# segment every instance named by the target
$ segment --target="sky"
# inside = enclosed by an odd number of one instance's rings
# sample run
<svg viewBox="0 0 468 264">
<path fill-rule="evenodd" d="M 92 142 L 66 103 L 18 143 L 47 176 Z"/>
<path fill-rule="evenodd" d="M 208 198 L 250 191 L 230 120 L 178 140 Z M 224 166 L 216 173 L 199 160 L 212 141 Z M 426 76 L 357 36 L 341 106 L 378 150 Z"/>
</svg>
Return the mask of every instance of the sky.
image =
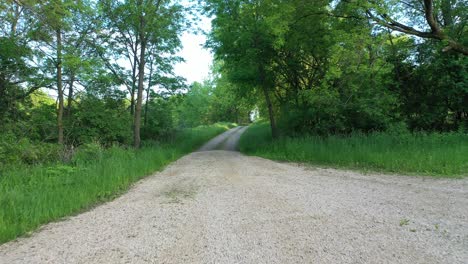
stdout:
<svg viewBox="0 0 468 264">
<path fill-rule="evenodd" d="M 202 33 L 197 34 L 190 32 L 186 32 L 180 37 L 184 48 L 177 54 L 186 60 L 185 62 L 175 65 L 175 73 L 187 79 L 187 83 L 190 84 L 196 81 L 201 82 L 208 78 L 213 59 L 213 56 L 210 50 L 204 49 L 203 46 L 205 44 L 206 38 Z M 202 30 L 206 32 L 210 31 L 211 27 L 211 20 L 206 17 L 202 17 L 199 26 Z"/>
</svg>

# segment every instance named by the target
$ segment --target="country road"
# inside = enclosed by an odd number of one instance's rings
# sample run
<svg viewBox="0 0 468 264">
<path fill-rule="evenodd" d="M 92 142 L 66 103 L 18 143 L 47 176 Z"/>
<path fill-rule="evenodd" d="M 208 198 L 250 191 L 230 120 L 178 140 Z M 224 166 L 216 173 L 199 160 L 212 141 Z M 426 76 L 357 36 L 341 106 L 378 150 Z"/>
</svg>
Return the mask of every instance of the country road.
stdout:
<svg viewBox="0 0 468 264">
<path fill-rule="evenodd" d="M 230 151 L 236 151 L 237 149 L 238 142 L 242 133 L 248 128 L 246 127 L 241 127 L 241 126 L 232 129 L 212 139 L 199 149 L 199 151 L 225 150 Z"/>
<path fill-rule="evenodd" d="M 288 163 L 280 163 L 256 157 L 248 157 L 234 151 L 239 137 L 246 128 L 236 128 L 212 140 L 198 151 L 184 157 L 160 172 L 139 182 L 128 192 L 115 200 L 96 207 L 92 210 L 59 222 L 48 224 L 30 236 L 0 246 L 0 263 L 214 263 L 425 263 L 468 263 L 468 179 L 452 180 L 390 175 L 366 175 L 349 171 L 317 168 Z"/>
</svg>

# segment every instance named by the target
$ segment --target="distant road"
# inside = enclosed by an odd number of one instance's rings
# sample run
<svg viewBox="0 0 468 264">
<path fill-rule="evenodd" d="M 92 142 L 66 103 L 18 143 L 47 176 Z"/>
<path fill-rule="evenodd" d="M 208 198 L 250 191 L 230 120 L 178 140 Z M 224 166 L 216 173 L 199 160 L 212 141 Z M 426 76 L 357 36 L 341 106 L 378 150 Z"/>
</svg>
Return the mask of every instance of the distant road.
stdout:
<svg viewBox="0 0 468 264">
<path fill-rule="evenodd" d="M 213 149 L 233 150 L 244 128 L 235 128 L 214 139 L 199 151 L 186 156 L 171 165 L 164 170 L 139 182 L 127 193 L 92 210 L 59 222 L 48 224 L 32 235 L 0 246 L 0 263 L 67 263 L 253 263 L 395 263 L 426 264 L 437 263 L 466 264 L 468 259 L 468 179 L 455 180 L 371 174 L 365 175 L 359 173 L 332 169 L 323 169 L 245 156 L 237 152 Z"/>
<path fill-rule="evenodd" d="M 240 137 L 245 131 L 248 127 L 236 127 L 212 139 L 199 149 L 199 151 L 225 150 L 228 151 L 237 151 L 238 149 L 238 144 Z"/>
</svg>

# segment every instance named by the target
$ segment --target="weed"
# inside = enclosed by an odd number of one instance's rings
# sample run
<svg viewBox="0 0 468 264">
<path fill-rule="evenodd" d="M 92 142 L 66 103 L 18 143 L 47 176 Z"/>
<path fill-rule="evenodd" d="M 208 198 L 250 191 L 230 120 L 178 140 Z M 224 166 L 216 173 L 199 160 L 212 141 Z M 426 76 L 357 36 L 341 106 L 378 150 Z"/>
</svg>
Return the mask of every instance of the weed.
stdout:
<svg viewBox="0 0 468 264">
<path fill-rule="evenodd" d="M 400 222 L 401 223 L 398 225 L 403 226 L 409 225 L 410 221 L 407 219 L 401 219 Z"/>
</svg>

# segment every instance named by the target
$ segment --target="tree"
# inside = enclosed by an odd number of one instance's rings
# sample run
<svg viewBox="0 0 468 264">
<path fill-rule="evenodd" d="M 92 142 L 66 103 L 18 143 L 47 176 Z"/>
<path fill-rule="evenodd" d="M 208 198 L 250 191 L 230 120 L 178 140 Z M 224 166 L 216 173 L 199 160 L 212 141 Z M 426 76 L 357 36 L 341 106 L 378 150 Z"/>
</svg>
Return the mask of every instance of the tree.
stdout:
<svg viewBox="0 0 468 264">
<path fill-rule="evenodd" d="M 283 1 L 272 0 L 240 1 L 223 1 L 213 0 L 208 2 L 207 8 L 211 14 L 216 16 L 213 22 L 213 32 L 210 37 L 209 46 L 214 50 L 218 60 L 222 61 L 230 79 L 241 86 L 259 90 L 263 96 L 268 110 L 272 134 L 275 139 L 279 136 L 271 93 L 275 85 L 274 74 L 271 73 L 271 65 L 276 55 L 275 47 L 280 43 L 287 27 L 288 18 L 291 9 L 289 5 Z"/>
<path fill-rule="evenodd" d="M 363 11 L 367 17 L 381 26 L 403 33 L 420 37 L 426 39 L 434 39 L 442 42 L 446 45 L 443 50 L 447 51 L 451 50 L 468 56 L 468 49 L 466 36 L 467 32 L 466 25 L 468 10 L 465 1 L 451 0 L 425 0 L 421 1 L 415 0 L 405 1 L 383 0 L 373 1 L 351 0 L 340 1 L 350 6 L 351 9 L 359 9 Z M 409 18 L 410 22 L 405 23 L 394 17 Z"/>
<path fill-rule="evenodd" d="M 34 33 L 34 18 L 36 14 L 24 5 L 32 1 L 17 2 L 15 1 L 5 1 L 0 4 L 0 19 L 3 23 L 0 27 L 0 119 L 3 124 L 7 123 L 8 119 L 16 117 L 17 109 L 18 104 L 25 100 L 27 97 L 42 87 L 49 87 L 51 83 L 43 74 L 43 69 L 31 63 L 36 53 L 31 44 Z"/>
<path fill-rule="evenodd" d="M 172 53 L 179 48 L 180 44 L 178 35 L 183 28 L 184 23 L 184 19 L 183 15 L 184 9 L 181 5 L 175 4 L 168 0 L 128 0 L 120 2 L 106 0 L 101 2 L 101 7 L 107 18 L 107 26 L 117 38 L 117 48 L 113 53 L 119 58 L 120 51 L 127 51 L 123 53 L 130 63 L 131 67 L 131 86 L 125 78 L 123 81 L 129 89 L 131 98 L 131 113 L 133 113 L 134 146 L 138 148 L 141 142 L 140 133 L 141 124 L 144 86 L 146 79 L 145 73 L 147 56 L 147 51 L 155 47 L 157 51 L 162 53 L 167 52 Z M 110 62 L 107 64 L 117 76 L 123 72 L 114 69 Z M 157 50 L 163 43 L 167 43 L 164 50 Z M 159 66 L 153 64 L 153 68 Z M 136 100 L 134 99 L 136 91 Z"/>
<path fill-rule="evenodd" d="M 64 144 L 64 129 L 63 124 L 64 102 L 64 96 L 62 75 L 63 63 L 63 32 L 69 29 L 66 18 L 71 16 L 71 11 L 73 4 L 73 2 L 69 0 L 55 0 L 40 4 L 28 3 L 25 7 L 31 10 L 37 19 L 36 28 L 36 32 L 37 40 L 49 46 L 49 48 L 55 52 L 55 55 L 49 54 L 48 55 L 54 65 L 55 69 L 56 88 L 58 96 L 57 120 L 58 142 L 60 144 Z"/>
</svg>

